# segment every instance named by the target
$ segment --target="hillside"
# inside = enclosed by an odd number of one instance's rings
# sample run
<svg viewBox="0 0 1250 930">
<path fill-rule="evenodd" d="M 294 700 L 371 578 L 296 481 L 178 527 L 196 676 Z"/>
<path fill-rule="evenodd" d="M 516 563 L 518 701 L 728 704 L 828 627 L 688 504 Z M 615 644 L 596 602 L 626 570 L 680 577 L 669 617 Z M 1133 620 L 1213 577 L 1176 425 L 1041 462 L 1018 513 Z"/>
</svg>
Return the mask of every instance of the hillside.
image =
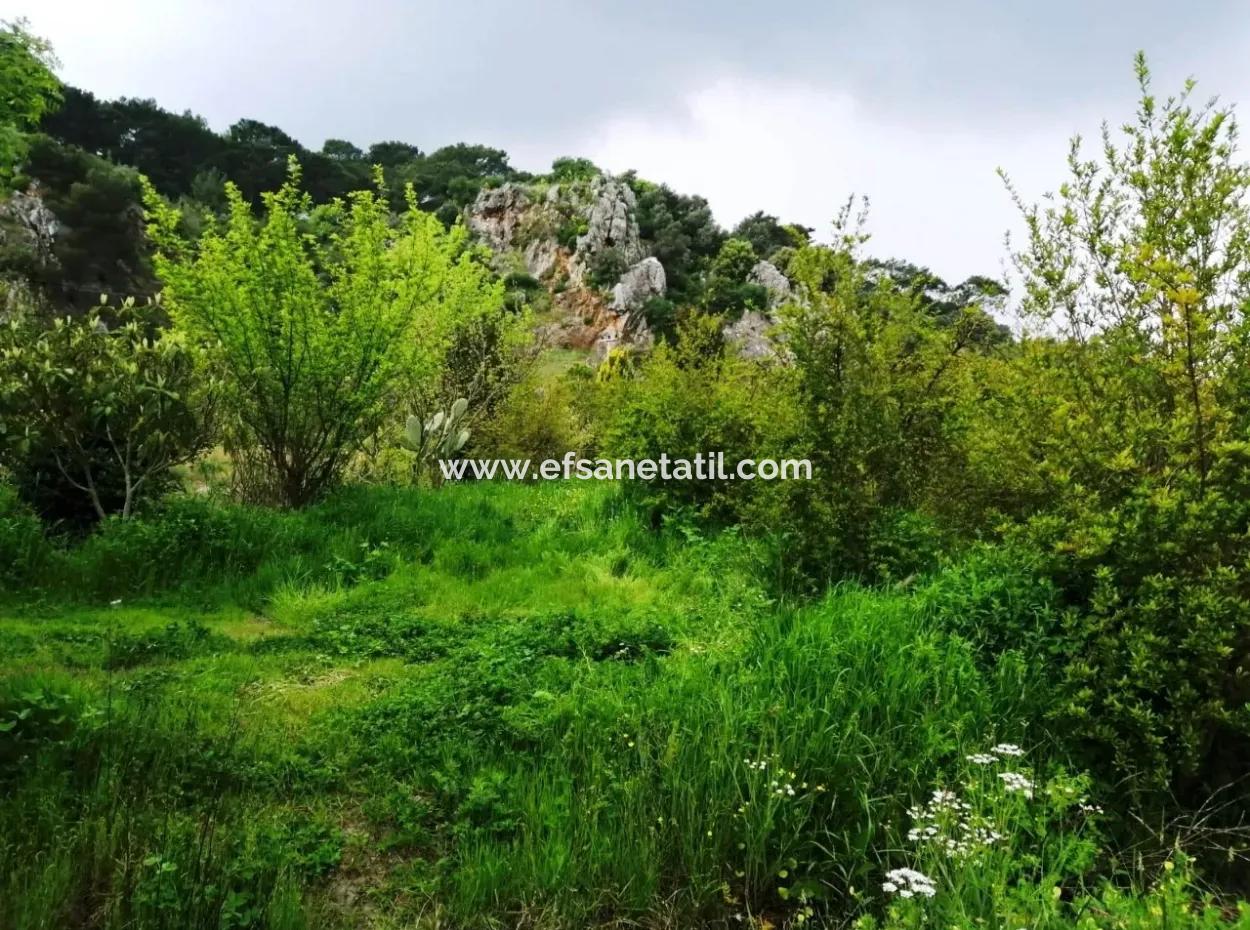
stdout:
<svg viewBox="0 0 1250 930">
<path fill-rule="evenodd" d="M 492 264 L 509 288 L 512 306 L 532 305 L 545 340 L 555 348 L 584 350 L 596 362 L 613 347 L 646 348 L 657 338 L 671 338 L 681 313 L 706 312 L 725 316 L 730 337 L 744 342 L 746 352 L 764 353 L 771 311 L 788 289 L 783 267 L 794 247 L 810 240 L 813 231 L 758 211 L 727 231 L 716 224 L 704 197 L 683 195 L 629 173 L 613 178 L 584 159 L 558 158 L 549 174 L 537 177 L 511 168 L 506 152 L 482 145 L 454 144 L 426 153 L 410 143 L 386 141 L 361 149 L 340 139 L 328 139 L 319 150 L 309 150 L 279 128 L 244 118 L 219 135 L 196 115 L 170 113 L 151 100 L 101 101 L 88 92 L 67 86 L 62 104 L 45 116 L 14 194 L 0 208 L 0 276 L 31 279 L 52 303 L 80 309 L 94 304 L 102 292 L 116 298 L 151 295 L 157 289 L 143 232 L 137 171 L 199 224 L 223 206 L 221 186 L 228 178 L 251 200 L 282 183 L 289 157 L 299 159 L 302 181 L 315 202 L 325 202 L 370 184 L 373 169 L 380 166 L 395 209 L 402 207 L 404 186 L 414 185 L 420 207 L 451 223 L 459 219 L 496 254 Z M 898 260 L 879 263 L 883 273 L 953 317 L 964 307 L 995 302 L 1002 286 L 984 277 L 950 286 L 926 270 Z"/>
</svg>

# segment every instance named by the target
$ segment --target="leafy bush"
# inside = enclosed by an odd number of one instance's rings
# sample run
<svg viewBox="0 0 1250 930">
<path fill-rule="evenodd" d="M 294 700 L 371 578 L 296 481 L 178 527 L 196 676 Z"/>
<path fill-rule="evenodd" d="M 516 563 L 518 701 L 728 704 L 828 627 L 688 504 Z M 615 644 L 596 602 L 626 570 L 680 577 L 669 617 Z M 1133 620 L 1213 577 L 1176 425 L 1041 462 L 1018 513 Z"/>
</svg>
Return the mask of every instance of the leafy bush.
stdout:
<svg viewBox="0 0 1250 930">
<path fill-rule="evenodd" d="M 29 314 L 16 314 L 0 326 L 0 460 L 25 498 L 48 517 L 79 518 L 84 511 L 99 521 L 114 513 L 128 519 L 142 499 L 153 497 L 169 486 L 172 468 L 193 459 L 209 445 L 212 384 L 201 377 L 193 352 L 180 336 L 158 329 L 161 311 L 158 303 L 139 306 L 130 300 L 111 314 L 105 305 L 80 318 L 65 317 L 43 327 Z"/>
<path fill-rule="evenodd" d="M 588 159 L 584 158 L 560 157 L 553 161 L 549 177 L 556 182 L 579 181 L 591 180 L 603 172 Z"/>
<path fill-rule="evenodd" d="M 661 455 L 693 461 L 697 455 L 721 452 L 730 472 L 740 459 L 789 458 L 799 446 L 796 396 L 787 374 L 765 363 L 742 359 L 714 348 L 719 341 L 719 326 L 708 317 L 692 317 L 683 324 L 676 346 L 660 345 L 630 376 L 610 379 L 601 386 L 599 404 L 606 420 L 602 428 L 601 450 L 607 457 L 660 460 Z M 767 483 L 738 481 L 725 476 L 691 481 L 657 476 L 655 480 L 637 486 L 646 501 L 668 510 L 687 509 L 718 521 L 734 522 L 747 517 L 749 504 L 769 492 Z"/>
<path fill-rule="evenodd" d="M 704 294 L 704 307 L 710 312 L 724 315 L 734 320 L 749 310 L 767 307 L 768 296 L 766 289 L 759 285 L 747 282 L 747 277 L 758 259 L 750 243 L 746 239 L 730 238 L 725 241 L 711 265 Z"/>
<path fill-rule="evenodd" d="M 407 210 L 393 229 L 383 192 L 359 192 L 322 210 L 332 230 L 325 242 L 303 234 L 301 218 L 313 209 L 309 197 L 299 192 L 299 168 L 292 160 L 287 184 L 263 197 L 267 215 L 258 224 L 241 192 L 227 184 L 228 218 L 222 229 L 209 230 L 194 248 L 178 234 L 178 214 L 149 189 L 147 199 L 152 235 L 160 250 L 156 260 L 178 327 L 202 344 L 222 373 L 231 420 L 227 430 L 228 447 L 240 461 L 239 473 L 257 480 L 256 494 L 298 507 L 309 503 L 339 481 L 353 455 L 395 409 L 405 384 L 419 383 L 437 373 L 452 324 L 496 309 L 503 300 L 500 288 L 466 250 L 465 231 L 458 226 L 448 233 L 435 218 L 417 208 L 416 195 L 409 189 Z"/>
<path fill-rule="evenodd" d="M 1136 66 L 1142 95 L 1135 120 L 1125 125 L 1122 144 L 1106 129 L 1099 158 L 1085 159 L 1076 139 L 1069 158 L 1070 178 L 1043 207 L 1021 206 L 1028 234 L 1016 258 L 1031 321 L 1045 333 L 1033 338 L 1017 364 L 1031 366 L 1024 384 L 979 427 L 1000 436 L 1004 449 L 1023 450 L 1037 488 L 1028 497 L 1040 505 L 1020 513 L 1014 535 L 1046 555 L 1045 570 L 1074 612 L 1059 641 L 1057 726 L 1138 791 L 1175 792 L 1193 802 L 1225 787 L 1249 760 L 1250 589 L 1246 572 L 1250 519 L 1250 406 L 1246 405 L 1250 339 L 1250 167 L 1237 161 L 1237 130 L 1231 109 L 1190 103 L 1191 83 L 1178 97 L 1155 98 L 1143 57 Z"/>
<path fill-rule="evenodd" d="M 1054 660 L 1053 648 L 1061 645 L 1062 602 L 1059 590 L 1045 575 L 1043 558 L 1023 546 L 982 545 L 966 552 L 917 591 L 918 603 L 940 626 L 960 636 L 973 645 L 986 663 L 992 663 L 1004 652 L 1015 648 L 1042 663 Z"/>
<path fill-rule="evenodd" d="M 620 249 L 614 246 L 608 246 L 591 254 L 587 261 L 587 268 L 588 278 L 591 284 L 599 288 L 611 288 L 628 268 L 628 263 Z"/>
<path fill-rule="evenodd" d="M 494 416 L 483 424 L 475 436 L 475 449 L 481 456 L 538 461 L 559 458 L 569 451 L 584 451 L 588 442 L 587 432 L 577 411 L 577 388 L 567 378 L 543 379 L 532 373 L 515 384 L 500 404 Z"/>
<path fill-rule="evenodd" d="M 52 71 L 57 62 L 47 41 L 28 33 L 23 22 L 13 23 L 5 21 L 0 26 L 0 81 L 7 90 L 0 104 L 0 182 L 7 182 L 14 166 L 20 163 L 27 147 L 24 133 L 38 126 L 45 112 L 56 108 L 62 99 L 61 85 Z"/>
</svg>

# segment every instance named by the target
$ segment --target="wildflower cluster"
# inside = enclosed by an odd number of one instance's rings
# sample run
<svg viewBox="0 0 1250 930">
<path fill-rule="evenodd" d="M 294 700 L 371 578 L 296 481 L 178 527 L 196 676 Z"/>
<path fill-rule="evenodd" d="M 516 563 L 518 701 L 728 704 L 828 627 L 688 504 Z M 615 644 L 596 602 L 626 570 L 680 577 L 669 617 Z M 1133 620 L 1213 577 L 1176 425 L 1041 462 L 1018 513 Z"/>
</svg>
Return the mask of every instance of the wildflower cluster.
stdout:
<svg viewBox="0 0 1250 930">
<path fill-rule="evenodd" d="M 909 868 L 902 868 L 889 871 L 882 885 L 883 890 L 888 893 L 895 894 L 902 898 L 910 898 L 917 896 L 932 898 L 936 893 L 936 888 L 932 879 L 920 872 Z"/>
<path fill-rule="evenodd" d="M 1033 793 L 1034 785 L 1028 778 L 1021 774 L 1014 772 L 999 773 L 998 778 L 1002 780 L 1007 791 L 1023 793 L 1026 798 L 1033 798 Z"/>
<path fill-rule="evenodd" d="M 995 830 L 981 817 L 974 813 L 971 805 L 949 790 L 937 789 L 927 804 L 910 808 L 908 812 L 915 825 L 908 831 L 907 838 L 911 842 L 932 847 L 952 857 L 963 857 L 1003 839 L 1002 834 Z"/>
</svg>

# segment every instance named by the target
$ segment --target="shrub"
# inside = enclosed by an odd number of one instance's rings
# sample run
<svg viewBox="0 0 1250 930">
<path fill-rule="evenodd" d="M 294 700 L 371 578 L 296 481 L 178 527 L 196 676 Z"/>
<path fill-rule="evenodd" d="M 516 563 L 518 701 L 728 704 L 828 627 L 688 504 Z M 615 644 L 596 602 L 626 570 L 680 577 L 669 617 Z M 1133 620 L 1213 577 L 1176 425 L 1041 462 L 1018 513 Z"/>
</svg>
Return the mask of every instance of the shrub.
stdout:
<svg viewBox="0 0 1250 930">
<path fill-rule="evenodd" d="M 477 454 L 493 457 L 530 459 L 536 463 L 545 459 L 558 458 L 570 451 L 583 451 L 589 439 L 576 409 L 576 390 L 567 378 L 543 379 L 532 373 L 514 385 L 500 404 L 494 416 L 483 422 L 474 439 Z"/>
<path fill-rule="evenodd" d="M 609 246 L 601 249 L 590 256 L 587 261 L 588 279 L 593 286 L 600 288 L 611 288 L 628 268 L 628 264 L 623 253 L 617 247 Z"/>
<path fill-rule="evenodd" d="M 466 249 L 465 230 L 455 226 L 449 233 L 436 218 L 418 209 L 415 194 L 408 190 L 408 209 L 393 228 L 383 190 L 356 193 L 320 211 L 332 232 L 320 241 L 304 233 L 301 218 L 312 211 L 310 197 L 299 192 L 299 168 L 292 160 L 287 183 L 263 197 L 266 216 L 257 224 L 248 203 L 233 185 L 227 185 L 228 216 L 222 228 L 209 230 L 194 248 L 178 234 L 178 214 L 149 189 L 146 196 L 152 235 L 158 245 L 157 270 L 165 284 L 177 326 L 202 344 L 222 373 L 231 420 L 227 432 L 228 446 L 240 461 L 240 473 L 256 479 L 256 492 L 295 507 L 309 503 L 339 481 L 352 456 L 396 408 L 403 386 L 432 376 L 438 369 L 452 324 L 499 307 L 503 292 Z"/>
<path fill-rule="evenodd" d="M 212 384 L 199 378 L 193 352 L 180 336 L 157 329 L 161 311 L 158 304 L 138 305 L 129 300 L 115 312 L 115 326 L 106 322 L 107 306 L 79 318 L 63 318 L 43 327 L 29 314 L 18 313 L 0 327 L 0 459 L 26 498 L 47 516 L 78 518 L 86 511 L 96 521 L 115 513 L 127 519 L 141 501 L 167 488 L 173 468 L 196 457 L 208 446 Z"/>
<path fill-rule="evenodd" d="M 1024 387 L 980 426 L 1013 450 L 1024 450 L 1037 485 L 1025 499 L 1041 503 L 1037 511 L 1020 513 L 1012 535 L 1046 555 L 1045 570 L 1074 612 L 1056 643 L 1057 726 L 1133 789 L 1177 793 L 1192 803 L 1223 789 L 1245 770 L 1249 754 L 1250 588 L 1247 584 L 1250 514 L 1250 407 L 1246 404 L 1250 338 L 1250 166 L 1237 160 L 1237 130 L 1231 109 L 1190 103 L 1191 84 L 1178 96 L 1160 100 L 1151 92 L 1145 58 L 1138 57 L 1141 102 L 1120 143 L 1107 128 L 1097 158 L 1085 159 L 1076 139 L 1069 158 L 1069 178 L 1043 207 L 1021 206 L 1028 236 L 1015 256 L 1030 321 L 1042 331 L 1019 357 Z"/>
<path fill-rule="evenodd" d="M 1059 645 L 1062 608 L 1059 589 L 1046 577 L 1042 557 L 1023 546 L 982 545 L 971 549 L 916 591 L 920 607 L 943 628 L 960 636 L 973 645 L 984 661 L 991 664 L 1006 650 L 1017 649 L 1042 661 L 1051 646 Z"/>
<path fill-rule="evenodd" d="M 959 328 L 937 329 L 911 296 L 869 281 L 856 249 L 867 238 L 850 224 L 849 206 L 839 220 L 840 239 L 832 246 L 805 245 L 797 249 L 788 266 L 798 297 L 783 310 L 780 338 L 794 367 L 795 401 L 802 422 L 801 447 L 811 459 L 815 480 L 778 486 L 779 509 L 773 518 L 789 532 L 791 559 L 800 578 L 821 582 L 849 576 L 879 577 L 900 554 L 887 555 L 888 537 L 904 529 L 898 521 L 907 510 L 929 514 L 938 476 L 959 470 L 962 461 L 951 430 L 957 405 L 956 380 L 968 354 L 968 334 Z M 916 562 L 932 564 L 933 541 L 924 542 L 931 557 Z M 878 544 L 872 540 L 877 532 L 885 534 Z M 917 517 L 908 532 L 921 526 Z"/>
<path fill-rule="evenodd" d="M 789 458 L 799 446 L 794 387 L 786 372 L 770 365 L 719 351 L 719 326 L 714 319 L 699 315 L 684 321 L 676 346 L 661 345 L 629 376 L 609 379 L 600 389 L 599 407 L 605 415 L 601 451 L 609 457 L 659 460 L 662 454 L 693 461 L 698 454 L 723 453 L 729 471 L 740 459 Z M 666 510 L 685 509 L 717 521 L 734 522 L 746 517 L 751 502 L 768 493 L 768 484 L 715 477 L 704 480 L 657 479 L 634 487 L 648 503 Z"/>
</svg>

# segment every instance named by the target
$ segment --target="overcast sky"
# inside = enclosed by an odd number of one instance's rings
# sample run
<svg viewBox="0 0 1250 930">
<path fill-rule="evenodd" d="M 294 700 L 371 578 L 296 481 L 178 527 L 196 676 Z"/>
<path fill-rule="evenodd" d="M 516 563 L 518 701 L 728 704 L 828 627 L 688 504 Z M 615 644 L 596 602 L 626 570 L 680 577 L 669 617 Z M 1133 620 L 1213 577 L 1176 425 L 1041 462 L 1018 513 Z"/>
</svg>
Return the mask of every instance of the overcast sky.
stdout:
<svg viewBox="0 0 1250 930">
<path fill-rule="evenodd" d="M 516 0 L 442 2 L 346 0 L 0 0 L 0 18 L 24 17 L 56 46 L 65 80 L 102 96 L 151 97 L 170 110 L 194 110 L 218 130 L 245 116 L 277 125 L 314 149 L 327 137 L 346 138 L 363 147 L 382 139 L 406 140 L 428 150 L 459 140 L 506 148 L 517 167 L 543 171 L 557 155 L 583 155 L 612 171 L 635 168 L 645 177 L 706 197 L 727 227 L 757 208 L 826 231 L 839 204 L 853 191 L 871 196 L 872 252 L 909 258 L 955 281 L 972 273 L 998 274 L 1014 212 L 994 170 L 1005 167 L 1030 199 L 1059 184 L 1068 136 L 1129 118 L 1133 104 L 1132 54 L 1141 47 L 1150 55 L 1158 92 L 1171 91 L 1187 76 L 1198 77 L 1200 93 L 1236 102 L 1250 97 L 1250 0 L 919 0 L 748 2 Z"/>
</svg>

